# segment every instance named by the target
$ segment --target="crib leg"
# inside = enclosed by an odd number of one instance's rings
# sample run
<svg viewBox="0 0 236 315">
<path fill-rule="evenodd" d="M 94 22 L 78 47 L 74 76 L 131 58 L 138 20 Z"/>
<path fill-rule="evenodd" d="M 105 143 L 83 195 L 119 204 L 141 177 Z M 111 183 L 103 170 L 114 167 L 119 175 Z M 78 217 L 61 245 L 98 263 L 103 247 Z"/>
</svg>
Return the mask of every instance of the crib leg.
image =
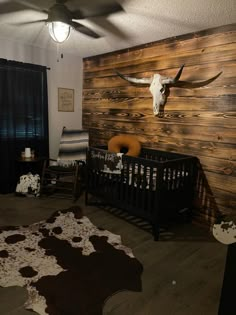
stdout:
<svg viewBox="0 0 236 315">
<path fill-rule="evenodd" d="M 158 224 L 153 224 L 153 231 L 154 241 L 158 241 L 159 239 L 160 232 L 160 228 Z"/>
</svg>

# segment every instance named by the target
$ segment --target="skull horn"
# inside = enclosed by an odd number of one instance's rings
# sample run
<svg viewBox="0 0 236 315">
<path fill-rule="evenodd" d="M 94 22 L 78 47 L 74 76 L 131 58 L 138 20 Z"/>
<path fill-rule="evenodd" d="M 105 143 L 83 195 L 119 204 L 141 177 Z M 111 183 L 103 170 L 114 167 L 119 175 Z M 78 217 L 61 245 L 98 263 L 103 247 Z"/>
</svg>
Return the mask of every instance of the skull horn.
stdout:
<svg viewBox="0 0 236 315">
<path fill-rule="evenodd" d="M 163 85 L 164 84 L 171 84 L 176 83 L 179 79 L 182 73 L 184 67 L 184 63 L 180 68 L 178 72 L 174 78 L 168 77 L 162 77 L 161 81 Z"/>
<path fill-rule="evenodd" d="M 188 81 L 179 81 L 174 84 L 174 86 L 181 88 L 189 88 L 189 89 L 193 88 L 197 88 L 202 87 L 209 84 L 218 78 L 222 73 L 222 71 L 218 73 L 218 74 L 211 78 L 203 81 L 190 82 Z"/>
<path fill-rule="evenodd" d="M 127 81 L 132 82 L 130 83 L 143 84 L 150 84 L 152 82 L 152 78 L 140 78 L 130 77 L 126 75 L 124 75 L 120 73 L 116 70 L 114 70 L 118 76 Z"/>
</svg>

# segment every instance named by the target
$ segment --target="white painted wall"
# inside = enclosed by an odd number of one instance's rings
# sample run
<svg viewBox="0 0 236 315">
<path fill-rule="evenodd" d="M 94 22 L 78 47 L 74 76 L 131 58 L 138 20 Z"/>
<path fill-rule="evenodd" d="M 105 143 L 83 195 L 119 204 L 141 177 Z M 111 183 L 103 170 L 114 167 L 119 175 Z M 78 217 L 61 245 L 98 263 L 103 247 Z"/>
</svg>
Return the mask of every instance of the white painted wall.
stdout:
<svg viewBox="0 0 236 315">
<path fill-rule="evenodd" d="M 82 58 L 80 57 L 68 54 L 64 54 L 62 50 L 63 46 L 59 50 L 58 54 L 55 52 L 31 46 L 24 45 L 19 42 L 15 42 L 10 40 L 1 39 L 0 52 L 0 58 L 43 65 L 49 67 L 48 74 L 48 95 L 49 117 L 49 134 L 50 158 L 56 158 L 58 154 L 59 142 L 63 126 L 70 128 L 82 128 L 82 87 L 83 65 Z M 58 112 L 58 87 L 74 89 L 74 112 Z M 58 58 L 59 62 L 56 57 L 60 57 L 61 53 L 63 54 L 63 58 Z"/>
</svg>

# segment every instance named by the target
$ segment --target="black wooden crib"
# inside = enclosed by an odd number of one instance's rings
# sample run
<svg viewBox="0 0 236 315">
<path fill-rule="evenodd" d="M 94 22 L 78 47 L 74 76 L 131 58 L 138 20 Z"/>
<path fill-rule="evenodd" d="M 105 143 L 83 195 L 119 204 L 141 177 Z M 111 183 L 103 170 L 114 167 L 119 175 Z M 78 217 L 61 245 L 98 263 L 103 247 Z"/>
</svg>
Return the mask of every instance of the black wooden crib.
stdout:
<svg viewBox="0 0 236 315">
<path fill-rule="evenodd" d="M 130 214 L 148 221 L 152 226 L 154 239 L 158 241 L 161 225 L 167 223 L 179 214 L 187 211 L 190 216 L 193 203 L 197 164 L 197 158 L 192 156 L 162 151 L 143 148 L 139 157 L 133 157 L 109 152 L 103 147 L 89 147 L 87 155 L 86 205 L 89 203 L 89 193 L 107 204 L 125 210 Z"/>
</svg>

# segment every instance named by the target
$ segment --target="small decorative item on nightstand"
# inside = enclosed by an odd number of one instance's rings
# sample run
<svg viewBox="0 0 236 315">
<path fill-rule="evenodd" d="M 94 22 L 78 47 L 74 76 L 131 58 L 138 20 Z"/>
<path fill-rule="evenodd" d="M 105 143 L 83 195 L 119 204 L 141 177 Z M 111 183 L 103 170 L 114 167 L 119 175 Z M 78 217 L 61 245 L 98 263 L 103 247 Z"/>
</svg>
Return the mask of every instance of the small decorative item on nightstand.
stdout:
<svg viewBox="0 0 236 315">
<path fill-rule="evenodd" d="M 31 148 L 27 147 L 26 149 L 25 147 L 25 158 L 31 158 Z"/>
</svg>

